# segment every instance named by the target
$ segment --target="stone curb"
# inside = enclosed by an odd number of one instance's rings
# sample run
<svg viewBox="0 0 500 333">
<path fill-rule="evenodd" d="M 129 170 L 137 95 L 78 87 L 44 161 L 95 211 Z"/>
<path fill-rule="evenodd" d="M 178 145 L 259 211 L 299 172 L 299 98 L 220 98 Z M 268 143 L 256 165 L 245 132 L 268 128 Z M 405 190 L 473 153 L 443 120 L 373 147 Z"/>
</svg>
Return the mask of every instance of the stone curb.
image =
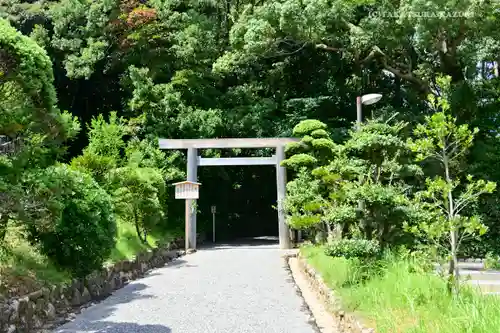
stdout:
<svg viewBox="0 0 500 333">
<path fill-rule="evenodd" d="M 339 333 L 375 333 L 374 328 L 367 328 L 353 315 L 342 310 L 340 299 L 335 294 L 324 282 L 320 274 L 316 272 L 314 268 L 308 264 L 305 258 L 300 253 L 295 257 L 297 257 L 300 269 L 306 278 L 308 282 L 337 322 L 338 324 Z"/>
<path fill-rule="evenodd" d="M 294 253 L 289 253 L 282 255 L 284 262 L 284 268 L 287 272 L 289 276 L 289 280 L 293 285 L 296 291 L 296 293 L 300 298 L 302 302 L 302 310 L 307 313 L 308 317 L 308 322 L 312 327 L 315 333 L 321 333 L 321 331 L 312 312 L 307 303 L 302 295 L 302 292 L 298 285 L 295 282 L 292 271 L 290 267 L 289 260 L 291 258 L 296 258 L 298 254 Z"/>
<path fill-rule="evenodd" d="M 0 332 L 11 333 L 28 333 L 47 330 L 58 326 L 73 319 L 83 309 L 101 301 L 111 295 L 114 291 L 122 288 L 132 281 L 144 277 L 151 269 L 163 267 L 167 263 L 172 261 L 186 254 L 183 250 L 178 250 L 184 248 L 184 239 L 180 238 L 160 247 L 140 253 L 130 260 L 124 260 L 104 267 L 93 272 L 83 279 L 75 279 L 70 283 L 62 285 L 52 285 L 23 296 L 8 299 L 0 303 Z M 197 242 L 202 243 L 202 239 Z"/>
</svg>

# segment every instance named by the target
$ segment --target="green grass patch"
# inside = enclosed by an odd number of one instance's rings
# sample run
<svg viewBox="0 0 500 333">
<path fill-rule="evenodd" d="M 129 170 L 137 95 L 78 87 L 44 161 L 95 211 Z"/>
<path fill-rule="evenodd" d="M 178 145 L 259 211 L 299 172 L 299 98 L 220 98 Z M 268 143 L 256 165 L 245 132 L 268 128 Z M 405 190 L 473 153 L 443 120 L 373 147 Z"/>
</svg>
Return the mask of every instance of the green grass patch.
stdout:
<svg viewBox="0 0 500 333">
<path fill-rule="evenodd" d="M 121 220 L 118 220 L 117 227 L 118 232 L 116 245 L 111 254 L 108 262 L 115 262 L 126 259 L 129 259 L 133 257 L 138 253 L 145 251 L 156 246 L 160 242 L 167 242 L 173 240 L 175 233 L 156 230 L 150 233 L 147 238 L 147 244 L 142 243 L 138 237 L 136 232 L 135 225 L 132 223 Z"/>
<path fill-rule="evenodd" d="M 28 293 L 37 289 L 49 282 L 55 284 L 63 283 L 70 280 L 70 275 L 66 272 L 58 269 L 44 256 L 26 241 L 21 229 L 17 228 L 12 228 L 8 231 L 4 243 L 0 248 L 0 294 L 8 294 L 10 292 L 17 294 L 23 294 Z"/>
<path fill-rule="evenodd" d="M 500 298 L 493 296 L 486 296 L 464 286 L 459 296 L 452 296 L 447 293 L 446 282 L 439 277 L 435 275 L 414 269 L 415 264 L 409 261 L 391 257 L 383 260 L 383 264 L 369 279 L 362 283 L 353 284 L 358 278 L 361 270 L 367 272 L 354 261 L 341 258 L 330 257 L 325 254 L 323 247 L 304 246 L 301 251 L 308 261 L 322 276 L 327 284 L 338 293 L 346 310 L 353 312 L 368 326 L 375 328 L 378 333 L 391 332 L 427 333 L 485 333 L 496 332 L 500 326 Z"/>
</svg>

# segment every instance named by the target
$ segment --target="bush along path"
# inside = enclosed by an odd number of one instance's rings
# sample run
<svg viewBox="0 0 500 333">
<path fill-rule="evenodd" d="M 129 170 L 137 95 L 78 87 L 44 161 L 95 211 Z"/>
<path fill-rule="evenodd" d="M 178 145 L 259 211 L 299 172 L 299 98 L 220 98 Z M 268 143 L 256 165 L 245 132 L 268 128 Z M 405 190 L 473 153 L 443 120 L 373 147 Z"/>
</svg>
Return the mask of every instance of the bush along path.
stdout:
<svg viewBox="0 0 500 333">
<path fill-rule="evenodd" d="M 69 284 L 48 286 L 24 296 L 15 298 L 7 299 L 0 303 L 0 332 L 17 333 L 26 333 L 57 326 L 69 320 L 73 319 L 80 310 L 111 295 L 114 291 L 123 287 L 131 281 L 143 276 L 152 268 L 161 267 L 182 255 L 183 251 L 178 250 L 184 247 L 184 239 L 176 239 L 166 245 L 140 253 L 131 260 L 123 260 L 93 272 L 83 279 L 75 279 Z"/>
</svg>

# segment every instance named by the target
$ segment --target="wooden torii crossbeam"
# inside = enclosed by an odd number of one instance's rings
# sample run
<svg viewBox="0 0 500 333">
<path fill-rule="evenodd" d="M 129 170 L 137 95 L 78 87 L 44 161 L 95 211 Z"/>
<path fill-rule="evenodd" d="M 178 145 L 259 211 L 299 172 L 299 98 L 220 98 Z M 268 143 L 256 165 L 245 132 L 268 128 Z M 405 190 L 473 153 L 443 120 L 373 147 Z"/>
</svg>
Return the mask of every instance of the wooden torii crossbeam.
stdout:
<svg viewBox="0 0 500 333">
<path fill-rule="evenodd" d="M 289 143 L 299 141 L 299 139 L 293 138 L 222 138 L 218 139 L 159 139 L 159 149 L 187 149 L 188 153 L 187 160 L 187 181 L 197 182 L 197 170 L 198 166 L 247 165 L 275 165 L 276 169 L 277 191 L 278 222 L 279 228 L 279 240 L 280 248 L 285 249 L 291 248 L 290 233 L 285 221 L 285 214 L 283 204 L 286 193 L 286 169 L 280 165 L 281 161 L 285 159 L 285 145 Z M 198 156 L 197 149 L 229 149 L 231 148 L 276 148 L 276 153 L 271 157 L 246 157 L 224 158 L 203 158 Z M 188 244 L 189 248 L 196 249 L 196 211 L 194 208 L 195 200 L 188 198 L 187 205 L 190 213 L 186 215 L 187 220 L 186 225 Z"/>
</svg>

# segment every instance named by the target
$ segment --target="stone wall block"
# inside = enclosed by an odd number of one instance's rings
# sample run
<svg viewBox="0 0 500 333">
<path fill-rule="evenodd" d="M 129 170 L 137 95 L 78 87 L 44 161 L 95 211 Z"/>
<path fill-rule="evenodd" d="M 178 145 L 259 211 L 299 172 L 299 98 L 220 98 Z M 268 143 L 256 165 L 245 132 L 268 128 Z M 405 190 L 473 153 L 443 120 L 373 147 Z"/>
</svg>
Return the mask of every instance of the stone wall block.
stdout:
<svg viewBox="0 0 500 333">
<path fill-rule="evenodd" d="M 75 307 L 76 307 L 82 304 L 82 299 L 80 291 L 76 288 L 73 291 L 73 295 L 71 301 L 71 305 Z"/>
<path fill-rule="evenodd" d="M 121 262 L 118 262 L 113 265 L 114 271 L 116 273 L 118 273 L 123 270 L 123 261 L 119 261 Z"/>
<path fill-rule="evenodd" d="M 9 323 L 9 319 L 11 316 L 13 310 L 11 306 L 8 305 L 10 304 L 4 303 L 2 304 L 0 304 L 0 326 L 3 329 L 7 327 Z"/>
<path fill-rule="evenodd" d="M 114 290 L 119 289 L 122 287 L 122 282 L 121 275 L 119 274 L 115 274 L 114 278 L 113 279 L 115 288 L 114 289 Z"/>
<path fill-rule="evenodd" d="M 69 299 L 71 299 L 72 298 L 74 294 L 74 290 L 78 290 L 79 292 L 79 289 L 77 288 L 74 289 L 67 285 L 63 285 L 62 287 L 61 285 L 61 294 L 64 295 L 64 298 Z"/>
<path fill-rule="evenodd" d="M 105 281 L 102 287 L 102 296 L 105 297 L 109 296 L 112 292 L 113 291 L 112 282 L 110 282 L 114 280 L 109 280 L 111 281 Z"/>
<path fill-rule="evenodd" d="M 148 269 L 149 268 L 146 262 L 141 262 L 140 265 L 140 273 L 143 275 Z"/>
<path fill-rule="evenodd" d="M 131 264 L 129 260 L 126 260 L 122 261 L 122 271 L 126 271 L 125 272 L 130 270 Z"/>
<path fill-rule="evenodd" d="M 56 317 L 56 310 L 53 304 L 49 302 L 48 302 L 44 310 L 44 317 L 49 321 L 51 321 L 55 319 Z"/>
<path fill-rule="evenodd" d="M 22 316 L 26 313 L 26 312 L 28 308 L 29 300 L 29 298 L 25 296 L 25 297 L 20 298 L 18 301 L 19 301 L 18 306 L 18 311 L 21 317 Z"/>
<path fill-rule="evenodd" d="M 37 300 L 35 304 L 35 314 L 39 316 L 42 316 L 47 303 L 43 297 L 42 297 L 38 299 Z"/>
<path fill-rule="evenodd" d="M 39 316 L 35 314 L 32 319 L 32 326 L 29 328 L 34 329 L 38 329 L 42 327 L 43 325 L 43 321 Z"/>
<path fill-rule="evenodd" d="M 81 294 L 81 304 L 84 304 L 90 302 L 92 299 L 92 297 L 89 291 L 85 286 Z"/>
</svg>

